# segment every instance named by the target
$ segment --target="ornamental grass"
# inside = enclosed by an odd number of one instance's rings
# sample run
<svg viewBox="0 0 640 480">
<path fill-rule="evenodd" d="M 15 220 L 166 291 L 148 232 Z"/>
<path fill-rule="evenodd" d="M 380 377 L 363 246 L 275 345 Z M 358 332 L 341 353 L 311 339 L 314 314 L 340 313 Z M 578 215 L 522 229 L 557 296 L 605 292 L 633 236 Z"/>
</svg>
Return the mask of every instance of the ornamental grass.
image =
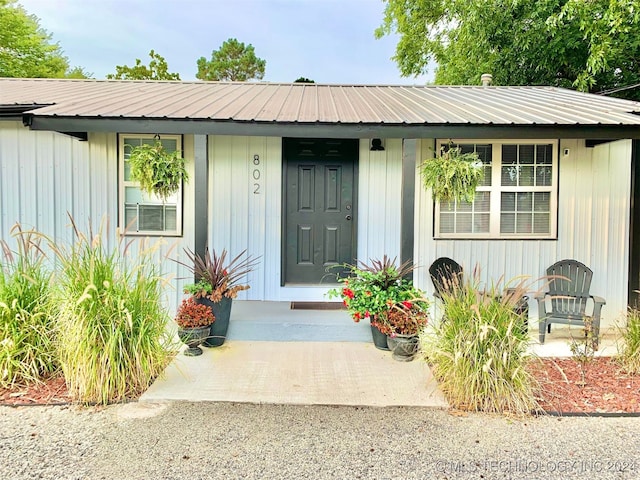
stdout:
<svg viewBox="0 0 640 480">
<path fill-rule="evenodd" d="M 534 396 L 535 380 L 525 367 L 530 359 L 528 351 L 528 333 L 521 323 L 526 320 L 516 313 L 516 306 L 526 292 L 525 281 L 518 281 L 508 293 L 496 286 L 483 290 L 479 289 L 479 282 L 476 278 L 467 281 L 450 293 L 443 295 L 442 304 L 443 316 L 421 335 L 421 346 L 426 360 L 431 364 L 433 372 L 450 404 L 455 408 L 472 411 L 527 414 L 539 409 Z"/>
<path fill-rule="evenodd" d="M 0 384 L 3 388 L 37 382 L 55 372 L 58 367 L 55 356 L 54 337 L 54 322 L 47 310 L 48 306 L 50 279 L 51 275 L 44 264 L 45 257 L 33 232 L 24 231 L 18 223 L 11 231 L 17 245 L 17 251 L 12 251 L 7 242 L 0 242 L 4 261 L 0 269 Z"/>
<path fill-rule="evenodd" d="M 640 311 L 636 309 L 629 309 L 626 318 L 626 324 L 620 330 L 622 342 L 619 348 L 619 359 L 624 369 L 629 373 L 636 374 L 640 374 Z"/>
<path fill-rule="evenodd" d="M 166 366 L 174 351 L 167 329 L 168 313 L 161 305 L 162 280 L 157 270 L 157 259 L 153 258 L 158 245 L 150 247 L 141 239 L 139 253 L 130 256 L 129 247 L 131 242 L 110 249 L 106 247 L 103 228 L 95 235 L 84 236 L 71 219 L 76 242 L 68 247 L 49 242 L 60 268 L 52 298 L 56 307 L 55 319 L 58 327 L 57 350 L 69 391 L 75 400 L 85 403 L 107 404 L 136 397 L 144 391 Z"/>
</svg>

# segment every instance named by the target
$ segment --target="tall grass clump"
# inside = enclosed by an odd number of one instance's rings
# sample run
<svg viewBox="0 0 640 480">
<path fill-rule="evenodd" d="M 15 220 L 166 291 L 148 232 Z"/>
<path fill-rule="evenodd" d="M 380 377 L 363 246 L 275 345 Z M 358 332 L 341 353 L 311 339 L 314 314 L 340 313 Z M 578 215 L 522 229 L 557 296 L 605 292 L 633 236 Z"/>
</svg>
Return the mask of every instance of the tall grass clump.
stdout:
<svg viewBox="0 0 640 480">
<path fill-rule="evenodd" d="M 54 332 L 54 322 L 47 312 L 47 305 L 51 275 L 44 264 L 46 259 L 34 237 L 34 232 L 24 231 L 18 223 L 12 228 L 11 233 L 16 240 L 17 250 L 13 252 L 5 241 L 0 242 L 3 254 L 3 262 L 0 268 L 0 386 L 5 388 L 10 386 L 37 382 L 56 371 L 55 351 L 53 342 Z"/>
<path fill-rule="evenodd" d="M 629 309 L 626 318 L 626 325 L 620 329 L 622 343 L 619 349 L 619 358 L 625 370 L 630 373 L 635 374 L 640 374 L 640 311 L 636 309 Z"/>
<path fill-rule="evenodd" d="M 95 237 L 90 231 L 89 237 L 83 235 L 72 221 L 76 242 L 67 248 L 52 244 L 60 270 L 54 295 L 57 311 L 56 317 L 59 330 L 58 353 L 69 391 L 79 402 L 104 404 L 135 397 L 145 390 L 166 365 L 171 354 L 170 339 L 166 329 L 168 314 L 161 305 L 162 280 L 157 271 L 154 250 L 143 246 L 137 255 L 129 255 L 130 242 L 108 250 L 104 244 L 103 227 Z"/>
<path fill-rule="evenodd" d="M 477 278 L 464 282 L 450 293 L 443 295 L 443 318 L 421 335 L 422 350 L 451 405 L 456 408 L 473 411 L 526 414 L 538 409 L 534 394 L 534 378 L 525 367 L 530 358 L 527 352 L 528 334 L 523 324 L 526 320 L 516 313 L 515 308 L 526 292 L 524 281 L 520 281 L 511 289 L 503 291 L 496 285 L 481 292 Z"/>
</svg>

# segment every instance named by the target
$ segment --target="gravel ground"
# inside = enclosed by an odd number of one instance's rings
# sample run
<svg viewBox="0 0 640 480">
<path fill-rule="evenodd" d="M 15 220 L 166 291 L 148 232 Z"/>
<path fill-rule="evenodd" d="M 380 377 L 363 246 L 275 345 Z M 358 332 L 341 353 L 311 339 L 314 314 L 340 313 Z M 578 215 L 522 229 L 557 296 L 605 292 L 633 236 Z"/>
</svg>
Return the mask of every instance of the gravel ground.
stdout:
<svg viewBox="0 0 640 480">
<path fill-rule="evenodd" d="M 73 480 L 126 479 L 414 479 L 637 479 L 640 475 L 640 417 L 617 418 L 553 417 L 515 419 L 486 415 L 457 415 L 441 410 L 409 408 L 372 408 L 196 403 L 177 402 L 164 404 L 129 404 L 97 409 L 73 407 L 0 407 L 0 478 L 8 480 L 37 479 Z"/>
</svg>

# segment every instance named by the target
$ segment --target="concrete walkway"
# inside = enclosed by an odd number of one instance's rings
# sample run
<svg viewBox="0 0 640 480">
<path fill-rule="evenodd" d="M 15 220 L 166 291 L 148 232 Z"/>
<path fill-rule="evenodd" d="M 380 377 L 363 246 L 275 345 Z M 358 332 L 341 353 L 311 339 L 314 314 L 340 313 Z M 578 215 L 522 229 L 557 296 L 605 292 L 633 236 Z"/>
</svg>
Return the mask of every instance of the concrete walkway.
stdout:
<svg viewBox="0 0 640 480">
<path fill-rule="evenodd" d="M 141 403 L 169 400 L 318 405 L 385 406 L 410 406 L 447 408 L 447 403 L 427 365 L 419 359 L 406 363 L 393 360 L 390 353 L 376 349 L 372 344 L 369 322 L 353 323 L 345 311 L 291 310 L 288 302 L 234 302 L 227 342 L 221 347 L 206 349 L 200 357 L 186 357 L 181 352 L 140 399 Z M 579 335 L 580 330 L 554 327 L 544 346 L 537 343 L 537 330 L 531 330 L 531 349 L 534 354 L 544 357 L 571 357 L 569 343 L 573 335 Z M 604 330 L 598 355 L 611 355 L 616 353 L 614 332 Z"/>
<path fill-rule="evenodd" d="M 285 404 L 375 406 L 416 406 L 446 408 L 447 404 L 426 364 L 422 361 L 400 362 L 393 360 L 390 353 L 376 349 L 372 343 L 352 342 L 265 342 L 228 340 L 222 347 L 206 349 L 200 357 L 189 357 L 179 354 L 159 379 L 141 396 L 140 401 L 180 400 L 197 401 L 218 401 Z"/>
</svg>

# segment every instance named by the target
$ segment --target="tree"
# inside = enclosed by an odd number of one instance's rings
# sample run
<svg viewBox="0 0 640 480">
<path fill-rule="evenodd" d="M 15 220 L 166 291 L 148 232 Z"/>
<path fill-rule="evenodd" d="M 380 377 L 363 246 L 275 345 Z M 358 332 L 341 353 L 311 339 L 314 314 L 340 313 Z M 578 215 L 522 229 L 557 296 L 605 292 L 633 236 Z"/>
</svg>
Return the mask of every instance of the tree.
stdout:
<svg viewBox="0 0 640 480">
<path fill-rule="evenodd" d="M 640 26 L 640 0 L 500 0 L 487 0 L 480 2 L 470 2 L 458 0 L 384 0 L 387 4 L 382 25 L 376 31 L 377 38 L 394 32 L 400 35 L 394 58 L 404 76 L 416 75 L 426 73 L 430 61 L 436 62 L 435 84 L 479 84 L 481 73 L 492 73 L 495 84 L 506 85 L 551 85 L 576 88 L 593 92 L 640 82 L 640 39 L 633 34 Z M 626 91 L 628 95 L 640 97 L 640 89 Z"/>
<path fill-rule="evenodd" d="M 116 74 L 107 74 L 106 79 L 147 80 L 180 80 L 179 73 L 169 73 L 167 63 L 164 57 L 151 50 L 149 54 L 151 59 L 148 67 L 142 64 L 140 59 L 136 59 L 133 68 L 126 65 L 122 66 L 116 66 Z"/>
<path fill-rule="evenodd" d="M 89 75 L 80 66 L 70 70 L 68 59 L 63 54 L 61 47 L 56 43 L 52 43 L 50 34 L 40 27 L 39 19 L 34 15 L 30 15 L 14 0 L 0 0 L 0 77 L 42 78 L 62 78 L 68 76 L 75 78 L 85 78 Z"/>
<path fill-rule="evenodd" d="M 233 37 L 224 42 L 219 50 L 212 51 L 211 60 L 207 61 L 205 57 L 202 57 L 197 60 L 198 71 L 195 77 L 202 80 L 217 81 L 246 81 L 254 78 L 261 79 L 264 77 L 266 61 L 255 56 L 254 47 L 250 44 L 246 46 Z"/>
<path fill-rule="evenodd" d="M 311 84 L 315 83 L 314 80 L 309 79 L 305 77 L 300 77 L 293 82 L 295 83 L 307 83 Z"/>
</svg>

